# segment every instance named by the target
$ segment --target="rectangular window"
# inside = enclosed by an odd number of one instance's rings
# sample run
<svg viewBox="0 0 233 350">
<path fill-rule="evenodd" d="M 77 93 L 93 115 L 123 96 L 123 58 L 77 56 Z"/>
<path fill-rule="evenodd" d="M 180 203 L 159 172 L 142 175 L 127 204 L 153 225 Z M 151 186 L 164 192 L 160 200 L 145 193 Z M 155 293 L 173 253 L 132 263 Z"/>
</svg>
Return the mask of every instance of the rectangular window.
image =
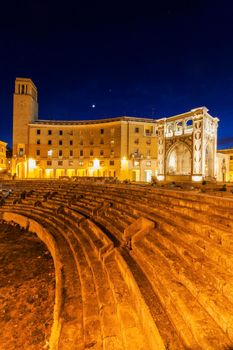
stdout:
<svg viewBox="0 0 233 350">
<path fill-rule="evenodd" d="M 52 130 L 48 130 L 48 135 L 52 135 Z"/>
<path fill-rule="evenodd" d="M 61 140 L 59 140 L 59 145 L 62 145 L 63 143 L 63 141 Z"/>
<path fill-rule="evenodd" d="M 39 156 L 40 156 L 40 150 L 36 150 L 36 155 Z"/>
<path fill-rule="evenodd" d="M 25 149 L 21 148 L 19 150 L 19 156 L 23 156 L 24 154 L 24 150 Z"/>
<path fill-rule="evenodd" d="M 139 133 L 139 127 L 135 127 L 135 131 L 134 129 L 135 133 Z"/>
<path fill-rule="evenodd" d="M 73 160 L 69 161 L 69 166 L 73 166 L 74 164 Z"/>
<path fill-rule="evenodd" d="M 73 156 L 73 150 L 70 150 L 70 156 Z"/>
<path fill-rule="evenodd" d="M 83 145 L 83 140 L 81 138 L 80 143 L 80 145 Z"/>
<path fill-rule="evenodd" d="M 52 165 L 52 161 L 50 160 L 47 161 L 47 166 L 51 166 Z"/>
<path fill-rule="evenodd" d="M 40 135 L 41 134 L 41 130 L 39 129 L 37 129 L 37 135 Z"/>
<path fill-rule="evenodd" d="M 40 165 L 40 161 L 38 159 L 36 162 L 36 166 L 39 166 Z"/>
<path fill-rule="evenodd" d="M 92 139 L 89 141 L 90 145 L 93 145 L 94 143 Z"/>
<path fill-rule="evenodd" d="M 100 129 L 100 134 L 104 134 L 104 129 Z"/>
<path fill-rule="evenodd" d="M 52 150 L 48 150 L 48 156 L 52 156 L 53 152 Z"/>
<path fill-rule="evenodd" d="M 147 167 L 151 167 L 151 161 L 147 161 L 146 164 Z"/>
<path fill-rule="evenodd" d="M 38 138 L 37 142 L 38 146 L 40 144 L 40 140 Z"/>
<path fill-rule="evenodd" d="M 233 156 L 230 156 L 230 160 L 233 160 Z"/>
<path fill-rule="evenodd" d="M 105 162 L 104 161 L 100 161 L 100 166 L 105 166 Z"/>
<path fill-rule="evenodd" d="M 83 150 L 80 150 L 80 156 L 83 156 Z"/>
<path fill-rule="evenodd" d="M 93 150 L 90 150 L 90 156 L 93 156 Z"/>
<path fill-rule="evenodd" d="M 103 156 L 104 154 L 104 150 L 100 150 L 100 156 Z"/>
<path fill-rule="evenodd" d="M 139 139 L 135 139 L 134 142 L 135 144 L 139 144 Z"/>
<path fill-rule="evenodd" d="M 73 140 L 70 140 L 70 144 L 72 147 L 73 143 Z"/>
<path fill-rule="evenodd" d="M 88 165 L 90 166 L 88 167 L 92 167 L 93 166 L 93 162 L 91 160 Z"/>
<path fill-rule="evenodd" d="M 48 145 L 52 145 L 52 140 L 48 140 Z"/>
<path fill-rule="evenodd" d="M 109 163 L 110 166 L 114 166 L 114 160 L 110 160 Z"/>
<path fill-rule="evenodd" d="M 63 161 L 59 160 L 58 162 L 58 166 L 62 166 L 63 165 Z"/>
<path fill-rule="evenodd" d="M 63 131 L 61 130 L 59 130 L 59 135 L 63 135 Z"/>
<path fill-rule="evenodd" d="M 59 156 L 62 156 L 63 153 L 62 150 L 59 150 Z"/>
<path fill-rule="evenodd" d="M 83 166 L 84 164 L 84 162 L 83 161 L 79 161 L 79 166 Z"/>
</svg>

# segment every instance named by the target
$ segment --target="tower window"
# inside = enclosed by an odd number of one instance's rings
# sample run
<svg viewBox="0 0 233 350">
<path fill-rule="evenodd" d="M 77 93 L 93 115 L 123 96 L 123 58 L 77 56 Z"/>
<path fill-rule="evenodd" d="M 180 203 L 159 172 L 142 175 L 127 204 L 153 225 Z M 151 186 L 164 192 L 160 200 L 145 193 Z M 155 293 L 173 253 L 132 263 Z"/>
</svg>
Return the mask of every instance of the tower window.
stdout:
<svg viewBox="0 0 233 350">
<path fill-rule="evenodd" d="M 70 144 L 72 147 L 73 143 L 73 140 L 70 140 Z"/>
<path fill-rule="evenodd" d="M 40 143 L 40 139 L 38 139 L 37 142 L 38 146 Z"/>
<path fill-rule="evenodd" d="M 48 135 L 52 135 L 52 130 L 48 130 Z"/>
<path fill-rule="evenodd" d="M 90 156 L 93 156 L 93 150 L 90 150 Z"/>
<path fill-rule="evenodd" d="M 63 135 L 63 131 L 61 130 L 59 130 L 59 135 Z"/>
<path fill-rule="evenodd" d="M 80 150 L 80 156 L 83 156 L 83 150 Z"/>
<path fill-rule="evenodd" d="M 73 156 L 73 150 L 70 150 L 70 156 Z"/>
<path fill-rule="evenodd" d="M 39 156 L 40 156 L 40 150 L 36 150 L 36 155 Z"/>
<path fill-rule="evenodd" d="M 48 140 L 48 145 L 52 145 L 52 140 Z"/>
<path fill-rule="evenodd" d="M 109 163 L 110 166 L 114 166 L 114 160 L 110 160 Z"/>
<path fill-rule="evenodd" d="M 104 134 L 104 129 L 100 129 L 100 134 Z"/>
<path fill-rule="evenodd" d="M 62 150 L 59 150 L 59 156 L 62 156 L 63 152 L 62 154 Z"/>
<path fill-rule="evenodd" d="M 41 130 L 39 129 L 37 129 L 37 133 L 36 131 L 37 135 L 39 135 L 41 134 Z"/>
<path fill-rule="evenodd" d="M 103 156 L 104 154 L 104 150 L 100 150 L 100 156 Z"/>
<path fill-rule="evenodd" d="M 62 145 L 63 143 L 63 141 L 61 140 L 59 140 L 59 145 Z"/>
</svg>

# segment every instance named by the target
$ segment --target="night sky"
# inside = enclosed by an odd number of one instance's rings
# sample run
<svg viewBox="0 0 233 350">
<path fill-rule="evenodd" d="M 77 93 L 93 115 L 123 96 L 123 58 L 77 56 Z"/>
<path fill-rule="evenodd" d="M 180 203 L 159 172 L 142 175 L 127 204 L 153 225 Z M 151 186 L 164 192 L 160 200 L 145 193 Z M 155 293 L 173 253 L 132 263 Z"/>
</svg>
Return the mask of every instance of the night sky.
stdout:
<svg viewBox="0 0 233 350">
<path fill-rule="evenodd" d="M 199 0 L 138 2 L 122 1 L 66 1 L 62 2 L 31 0 L 5 2 L 0 8 L 0 138 L 11 145 L 12 129 L 12 98 L 15 77 L 27 77 L 32 79 L 38 88 L 39 100 L 39 118 L 44 119 L 73 120 L 92 119 L 125 115 L 131 116 L 161 118 L 178 114 L 199 106 L 206 106 L 212 116 L 220 118 L 219 133 L 220 146 L 228 147 L 233 141 L 233 2 L 225 0 L 219 1 Z"/>
</svg>

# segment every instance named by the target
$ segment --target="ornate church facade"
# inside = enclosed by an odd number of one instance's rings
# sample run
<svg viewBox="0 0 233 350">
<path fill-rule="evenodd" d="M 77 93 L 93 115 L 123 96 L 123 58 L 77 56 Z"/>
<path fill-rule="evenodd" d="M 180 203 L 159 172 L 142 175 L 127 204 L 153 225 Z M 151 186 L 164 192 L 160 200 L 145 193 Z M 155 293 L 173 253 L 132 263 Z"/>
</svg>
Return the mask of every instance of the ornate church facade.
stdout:
<svg viewBox="0 0 233 350">
<path fill-rule="evenodd" d="M 204 107 L 197 108 L 185 113 L 167 118 L 157 119 L 130 117 L 126 116 L 96 120 L 59 121 L 38 119 L 37 89 L 31 79 L 21 78 L 16 78 L 15 85 L 13 109 L 13 145 L 12 174 L 16 174 L 17 178 L 58 178 L 64 176 L 70 177 L 83 176 L 97 176 L 116 177 L 122 180 L 127 179 L 135 181 L 151 181 L 152 176 L 159 180 L 178 181 L 197 181 L 217 179 L 218 174 L 217 163 L 217 140 L 218 118 L 214 118 L 208 113 L 208 109 Z"/>
</svg>

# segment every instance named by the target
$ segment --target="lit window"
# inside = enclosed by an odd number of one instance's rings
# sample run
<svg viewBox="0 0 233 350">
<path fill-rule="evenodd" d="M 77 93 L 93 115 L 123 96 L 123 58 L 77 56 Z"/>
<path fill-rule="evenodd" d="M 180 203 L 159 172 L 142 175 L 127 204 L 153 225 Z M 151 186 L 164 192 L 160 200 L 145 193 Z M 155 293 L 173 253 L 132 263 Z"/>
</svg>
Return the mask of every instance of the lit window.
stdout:
<svg viewBox="0 0 233 350">
<path fill-rule="evenodd" d="M 83 166 L 84 164 L 84 162 L 83 161 L 79 161 L 79 166 Z"/>
<path fill-rule="evenodd" d="M 90 166 L 88 167 L 92 167 L 93 165 L 93 161 L 90 161 L 88 165 Z"/>
<path fill-rule="evenodd" d="M 134 167 L 138 167 L 139 166 L 139 162 L 140 161 L 136 160 L 134 162 Z"/>
<path fill-rule="evenodd" d="M 72 160 L 70 161 L 69 162 L 69 166 L 73 166 L 74 162 Z"/>
<path fill-rule="evenodd" d="M 114 145 L 115 141 L 113 140 L 110 141 L 111 145 Z"/>
<path fill-rule="evenodd" d="M 53 152 L 52 150 L 48 150 L 48 156 L 52 156 Z"/>
<path fill-rule="evenodd" d="M 147 167 L 151 167 L 151 161 L 147 161 L 146 164 Z"/>
</svg>

